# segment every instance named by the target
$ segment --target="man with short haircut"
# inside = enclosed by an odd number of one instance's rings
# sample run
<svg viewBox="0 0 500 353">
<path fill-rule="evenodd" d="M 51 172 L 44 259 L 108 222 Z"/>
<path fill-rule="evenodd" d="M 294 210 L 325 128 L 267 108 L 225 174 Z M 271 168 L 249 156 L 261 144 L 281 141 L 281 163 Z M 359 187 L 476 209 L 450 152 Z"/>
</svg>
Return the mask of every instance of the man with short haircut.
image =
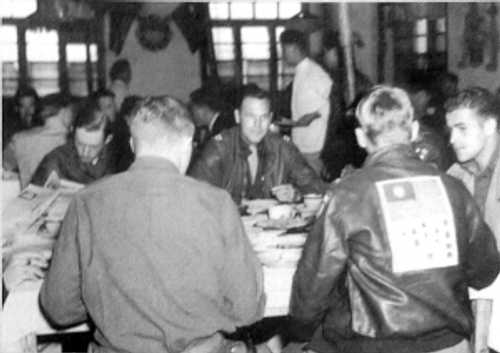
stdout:
<svg viewBox="0 0 500 353">
<path fill-rule="evenodd" d="M 44 185 L 48 178 L 52 173 L 56 173 L 59 178 L 84 184 L 90 183 L 107 175 L 115 172 L 116 164 L 115 155 L 108 146 L 113 137 L 110 133 L 108 120 L 104 114 L 98 107 L 93 104 L 89 104 L 77 113 L 74 130 L 71 137 L 66 144 L 58 147 L 45 156 L 36 170 L 32 179 L 32 183 L 39 185 Z"/>
<path fill-rule="evenodd" d="M 79 323 L 90 317 L 96 326 L 95 341 L 89 351 L 104 352 L 165 352 L 178 353 L 193 347 L 192 352 L 223 352 L 224 342 L 217 333 L 234 331 L 236 327 L 250 324 L 261 318 L 264 303 L 262 269 L 244 232 L 237 209 L 227 192 L 195 180 L 184 175 L 190 159 L 194 127 L 185 106 L 171 97 L 144 98 L 129 119 L 136 160 L 129 170 L 93 184 L 77 194 L 68 209 L 40 295 L 41 308 L 51 322 L 63 326 Z M 208 337 L 209 348 L 200 348 L 203 337 Z"/>
<path fill-rule="evenodd" d="M 468 296 L 468 286 L 480 289 L 492 283 L 500 269 L 500 258 L 492 232 L 484 221 L 472 197 L 462 183 L 420 160 L 409 144 L 418 131 L 418 123 L 413 120 L 413 108 L 406 92 L 398 88 L 387 86 L 376 86 L 357 106 L 356 114 L 360 127 L 355 130 L 358 142 L 369 154 L 364 166 L 331 186 L 330 199 L 308 237 L 294 279 L 291 300 L 290 316 L 302 329 L 301 334 L 314 334 L 308 348 L 319 353 L 345 352 L 384 353 L 453 352 L 470 352 L 468 340 L 473 330 L 472 316 Z"/>
<path fill-rule="evenodd" d="M 456 154 L 457 162 L 447 171 L 452 175 L 463 181 L 466 187 L 472 194 L 483 214 L 486 222 L 492 229 L 498 244 L 500 244 L 500 102 L 494 95 L 484 89 L 476 87 L 461 91 L 457 96 L 448 100 L 445 105 L 447 125 L 450 130 L 450 142 Z M 500 337 L 498 333 L 500 329 L 500 281 L 498 277 L 494 284 L 480 292 L 472 291 L 471 296 L 476 314 L 476 328 L 474 340 L 475 344 L 474 351 L 478 353 L 487 351 L 488 347 L 500 353 Z"/>
<path fill-rule="evenodd" d="M 194 161 L 190 172 L 191 176 L 227 190 L 238 204 L 243 198 L 251 199 L 256 198 L 268 198 L 275 194 L 277 198 L 287 202 L 297 199 L 299 192 L 304 193 L 315 192 L 319 193 L 324 191 L 324 184 L 318 176 L 305 160 L 292 142 L 285 140 L 280 136 L 269 131 L 272 118 L 269 94 L 254 85 L 249 85 L 243 91 L 240 107 L 235 110 L 235 118 L 239 126 L 224 131 L 209 141 L 199 157 Z"/>
<path fill-rule="evenodd" d="M 292 140 L 309 163 L 318 174 L 322 172 L 323 166 L 320 156 L 325 141 L 330 111 L 330 94 L 332 83 L 329 75 L 315 62 L 307 57 L 307 44 L 305 34 L 296 30 L 285 30 L 280 36 L 284 61 L 295 68 L 292 91 L 291 106 L 292 119 L 294 126 L 292 130 Z"/>
<path fill-rule="evenodd" d="M 111 90 L 105 89 L 101 89 L 92 94 L 92 98 L 97 106 L 106 116 L 109 119 L 110 123 L 114 123 L 116 119 L 117 111 L 114 99 L 115 99 L 115 94 Z"/>
<path fill-rule="evenodd" d="M 73 108 L 69 99 L 60 94 L 53 94 L 43 98 L 42 103 L 42 109 L 40 113 L 40 117 L 44 122 L 45 125 L 16 133 L 12 138 L 5 150 L 3 156 L 3 168 L 6 170 L 18 170 L 20 179 L 21 189 L 25 188 L 29 183 L 35 171 L 43 158 L 50 152 L 57 147 L 65 144 L 73 121 Z"/>
</svg>

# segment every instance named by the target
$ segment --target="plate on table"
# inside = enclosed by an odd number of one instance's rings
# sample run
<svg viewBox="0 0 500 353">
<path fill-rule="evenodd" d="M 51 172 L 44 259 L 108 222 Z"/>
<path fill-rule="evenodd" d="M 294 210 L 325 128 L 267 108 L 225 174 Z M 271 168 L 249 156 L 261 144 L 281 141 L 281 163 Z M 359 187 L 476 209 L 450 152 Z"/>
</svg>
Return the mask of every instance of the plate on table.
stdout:
<svg viewBox="0 0 500 353">
<path fill-rule="evenodd" d="M 246 212 L 251 215 L 266 212 L 269 208 L 278 204 L 278 201 L 274 199 L 255 199 L 251 200 L 243 200 L 242 203 L 243 206 L 246 206 Z"/>
<path fill-rule="evenodd" d="M 267 229 L 282 229 L 289 230 L 295 228 L 300 228 L 308 225 L 308 220 L 301 218 L 290 218 L 288 219 L 267 219 L 256 222 L 256 225 L 262 228 Z"/>
</svg>

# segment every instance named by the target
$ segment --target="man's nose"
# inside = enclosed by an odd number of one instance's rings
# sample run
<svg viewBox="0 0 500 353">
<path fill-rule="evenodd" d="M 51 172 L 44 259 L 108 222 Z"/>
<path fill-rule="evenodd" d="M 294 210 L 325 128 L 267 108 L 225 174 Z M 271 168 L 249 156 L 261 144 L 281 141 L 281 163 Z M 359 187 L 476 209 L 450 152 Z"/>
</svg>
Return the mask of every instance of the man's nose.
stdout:
<svg viewBox="0 0 500 353">
<path fill-rule="evenodd" d="M 456 138 L 456 134 L 453 129 L 452 131 L 451 129 L 450 133 L 449 142 L 452 146 L 454 143 Z"/>
</svg>

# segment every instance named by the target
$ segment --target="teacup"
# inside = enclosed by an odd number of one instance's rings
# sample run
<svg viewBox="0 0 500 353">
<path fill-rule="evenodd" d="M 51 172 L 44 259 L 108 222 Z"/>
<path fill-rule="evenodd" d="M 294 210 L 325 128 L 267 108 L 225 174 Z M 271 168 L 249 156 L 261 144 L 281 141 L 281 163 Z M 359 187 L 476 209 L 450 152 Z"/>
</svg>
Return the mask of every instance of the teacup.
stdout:
<svg viewBox="0 0 500 353">
<path fill-rule="evenodd" d="M 304 195 L 303 199 L 304 205 L 308 210 L 317 210 L 320 208 L 323 198 L 324 197 L 320 194 L 316 194 L 310 193 L 312 194 L 308 194 Z"/>
<path fill-rule="evenodd" d="M 281 205 L 279 205 L 271 207 L 268 211 L 269 217 L 271 219 L 277 220 L 284 219 L 289 219 L 294 217 L 295 215 L 295 210 L 293 206 L 285 204 Z"/>
</svg>

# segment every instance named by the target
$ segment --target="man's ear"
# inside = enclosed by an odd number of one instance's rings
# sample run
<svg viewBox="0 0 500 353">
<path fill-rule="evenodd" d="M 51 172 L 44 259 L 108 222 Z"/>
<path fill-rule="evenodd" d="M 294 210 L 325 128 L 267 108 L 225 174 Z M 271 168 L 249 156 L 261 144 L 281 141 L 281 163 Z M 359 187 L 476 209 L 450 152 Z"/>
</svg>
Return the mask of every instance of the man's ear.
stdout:
<svg viewBox="0 0 500 353">
<path fill-rule="evenodd" d="M 417 140 L 420 128 L 419 122 L 415 120 L 414 120 L 411 125 L 411 141 L 415 141 Z"/>
<path fill-rule="evenodd" d="M 113 134 L 109 134 L 106 138 L 104 143 L 105 145 L 111 142 L 113 138 Z"/>
<path fill-rule="evenodd" d="M 367 138 L 366 133 L 362 130 L 363 129 L 359 127 L 355 129 L 355 131 L 356 139 L 358 144 L 361 148 L 366 149 L 367 147 Z"/>
<path fill-rule="evenodd" d="M 240 124 L 240 114 L 238 109 L 235 109 L 234 112 L 234 117 L 237 124 Z"/>
<path fill-rule="evenodd" d="M 483 129 L 488 136 L 491 136 L 495 134 L 498 130 L 498 123 L 496 119 L 494 118 L 489 118 L 484 121 Z"/>
</svg>

